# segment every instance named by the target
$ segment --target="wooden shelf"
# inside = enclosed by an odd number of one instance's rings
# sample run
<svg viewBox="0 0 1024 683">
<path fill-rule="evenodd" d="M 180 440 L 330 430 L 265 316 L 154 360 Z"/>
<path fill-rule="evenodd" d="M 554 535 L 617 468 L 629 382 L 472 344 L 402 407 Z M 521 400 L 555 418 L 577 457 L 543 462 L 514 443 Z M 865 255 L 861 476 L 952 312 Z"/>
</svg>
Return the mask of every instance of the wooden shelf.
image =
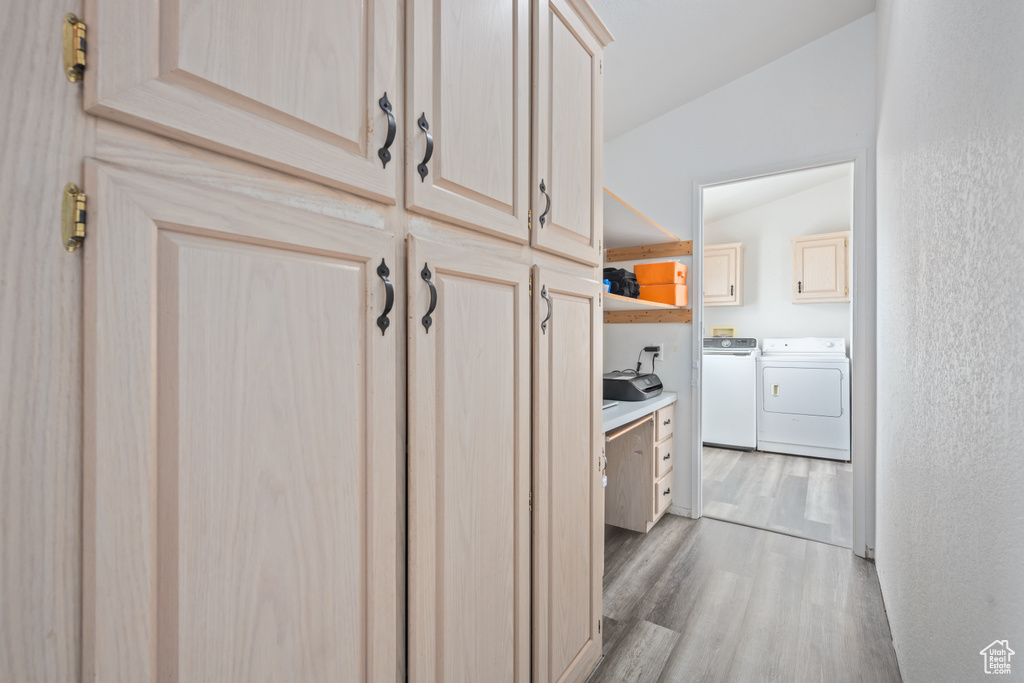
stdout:
<svg viewBox="0 0 1024 683">
<path fill-rule="evenodd" d="M 604 323 L 672 322 L 677 323 L 692 323 L 692 309 L 605 293 L 603 297 L 604 317 Z"/>
<path fill-rule="evenodd" d="M 692 240 L 682 240 L 635 209 L 605 187 L 604 192 L 604 242 L 606 263 L 688 255 L 692 255 Z M 692 323 L 692 309 L 651 302 L 610 294 L 603 294 L 604 323 L 638 323 L 643 322 Z"/>
<path fill-rule="evenodd" d="M 692 241 L 686 240 L 658 244 L 623 247 L 605 250 L 605 262 L 627 261 L 688 255 L 692 255 Z"/>
<path fill-rule="evenodd" d="M 603 306 L 606 311 L 637 311 L 660 310 L 674 310 L 680 308 L 676 306 L 656 302 L 652 302 L 624 296 L 605 293 L 603 296 Z"/>
</svg>

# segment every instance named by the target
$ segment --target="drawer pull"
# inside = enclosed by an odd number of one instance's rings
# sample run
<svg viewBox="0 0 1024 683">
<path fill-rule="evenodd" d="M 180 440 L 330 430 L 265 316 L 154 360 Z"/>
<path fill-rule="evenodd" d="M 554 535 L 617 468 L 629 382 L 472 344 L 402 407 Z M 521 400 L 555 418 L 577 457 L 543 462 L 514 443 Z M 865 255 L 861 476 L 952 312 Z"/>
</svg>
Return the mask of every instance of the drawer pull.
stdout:
<svg viewBox="0 0 1024 683">
<path fill-rule="evenodd" d="M 666 488 L 662 495 L 670 495 L 671 491 L 671 489 L 670 488 Z"/>
<path fill-rule="evenodd" d="M 671 453 L 667 453 L 664 457 L 663 455 L 663 460 L 669 460 L 671 457 Z"/>
<path fill-rule="evenodd" d="M 663 425 L 666 426 L 670 424 L 671 423 L 671 419 L 670 419 L 663 421 Z"/>
</svg>

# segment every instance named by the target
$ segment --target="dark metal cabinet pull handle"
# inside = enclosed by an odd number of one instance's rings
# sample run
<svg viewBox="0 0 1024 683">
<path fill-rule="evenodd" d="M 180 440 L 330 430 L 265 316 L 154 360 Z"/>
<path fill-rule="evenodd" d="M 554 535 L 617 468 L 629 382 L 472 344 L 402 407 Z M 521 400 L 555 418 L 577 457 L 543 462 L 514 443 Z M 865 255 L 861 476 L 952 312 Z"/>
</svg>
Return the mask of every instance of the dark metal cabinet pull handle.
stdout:
<svg viewBox="0 0 1024 683">
<path fill-rule="evenodd" d="M 429 288 L 430 298 L 427 313 L 423 316 L 421 321 L 428 334 L 432 321 L 431 315 L 434 311 L 437 303 L 437 294 L 435 286 L 431 279 L 432 274 L 426 262 L 421 272 L 421 277 L 427 284 Z"/>
<path fill-rule="evenodd" d="M 671 491 L 671 489 L 670 488 L 666 488 L 662 495 L 670 495 Z"/>
<path fill-rule="evenodd" d="M 730 285 L 730 296 L 733 296 L 734 294 L 734 285 Z"/>
<path fill-rule="evenodd" d="M 551 317 L 552 313 L 552 299 L 547 295 L 546 286 L 542 286 L 541 295 L 542 299 L 546 300 L 548 308 L 547 315 L 542 321 L 540 325 L 542 333 L 546 333 L 547 324 Z"/>
<path fill-rule="evenodd" d="M 545 226 L 546 217 L 550 210 L 551 206 L 551 198 L 547 191 L 544 180 L 542 178 L 539 188 L 541 192 L 545 197 L 546 201 L 546 206 L 539 218 L 539 223 L 541 228 Z"/>
<path fill-rule="evenodd" d="M 663 460 L 669 460 L 671 457 L 671 453 L 667 453 L 664 457 L 663 455 Z"/>
<path fill-rule="evenodd" d="M 394 301 L 394 287 L 388 278 L 390 271 L 382 257 L 381 263 L 377 268 L 377 274 L 383 281 L 385 287 L 386 297 L 385 305 L 383 313 L 377 319 L 377 325 L 381 330 L 383 336 L 390 323 L 388 316 L 393 307 Z"/>
<path fill-rule="evenodd" d="M 389 148 L 393 144 L 396 133 L 396 121 L 393 112 L 393 108 L 385 92 L 378 102 L 381 109 L 386 113 L 388 122 L 388 127 L 386 139 L 383 146 L 378 151 L 378 155 L 385 169 L 387 164 L 392 158 Z"/>
<path fill-rule="evenodd" d="M 798 293 L 802 293 L 802 281 L 798 281 Z"/>
<path fill-rule="evenodd" d="M 434 143 L 433 138 L 429 131 L 429 125 L 424 112 L 418 120 L 418 126 L 426 134 L 426 148 L 424 158 L 417 166 L 417 170 L 421 178 L 422 183 L 425 179 L 429 172 L 427 165 L 432 156 Z"/>
<path fill-rule="evenodd" d="M 666 426 L 670 424 L 671 423 L 671 419 L 670 419 L 663 421 L 663 425 Z"/>
</svg>

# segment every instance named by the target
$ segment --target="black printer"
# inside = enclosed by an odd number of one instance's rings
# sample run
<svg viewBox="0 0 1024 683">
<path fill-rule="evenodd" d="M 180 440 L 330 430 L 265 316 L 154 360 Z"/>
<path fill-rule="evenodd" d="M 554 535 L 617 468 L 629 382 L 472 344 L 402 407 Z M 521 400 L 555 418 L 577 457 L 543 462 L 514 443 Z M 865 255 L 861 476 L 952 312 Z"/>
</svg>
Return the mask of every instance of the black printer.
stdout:
<svg viewBox="0 0 1024 683">
<path fill-rule="evenodd" d="M 640 374 L 629 372 L 614 371 L 603 375 L 603 398 L 607 400 L 632 401 L 641 401 L 655 397 L 662 393 L 663 387 L 661 380 L 654 373 Z"/>
</svg>

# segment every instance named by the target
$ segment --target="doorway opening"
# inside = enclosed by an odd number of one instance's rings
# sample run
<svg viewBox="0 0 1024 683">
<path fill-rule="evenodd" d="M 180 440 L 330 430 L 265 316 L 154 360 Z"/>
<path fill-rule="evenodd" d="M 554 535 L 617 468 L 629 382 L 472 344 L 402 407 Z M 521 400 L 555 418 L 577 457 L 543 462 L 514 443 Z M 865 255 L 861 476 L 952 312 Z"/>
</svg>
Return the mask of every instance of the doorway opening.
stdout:
<svg viewBox="0 0 1024 683">
<path fill-rule="evenodd" d="M 701 512 L 704 516 L 844 547 L 853 548 L 854 467 L 851 461 L 851 352 L 854 338 L 853 289 L 855 202 L 855 163 L 844 161 L 704 185 L 701 189 L 701 281 L 701 349 L 699 479 Z"/>
</svg>

